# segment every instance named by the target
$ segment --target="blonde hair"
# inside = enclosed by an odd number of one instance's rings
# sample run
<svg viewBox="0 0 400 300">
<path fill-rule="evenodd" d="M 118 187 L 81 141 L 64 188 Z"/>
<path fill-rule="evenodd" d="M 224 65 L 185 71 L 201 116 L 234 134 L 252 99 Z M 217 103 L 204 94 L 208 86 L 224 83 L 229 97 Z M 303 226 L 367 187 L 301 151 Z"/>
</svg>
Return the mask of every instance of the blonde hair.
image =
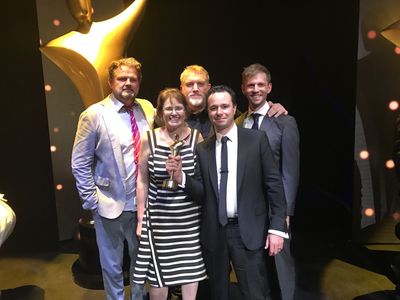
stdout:
<svg viewBox="0 0 400 300">
<path fill-rule="evenodd" d="M 190 65 L 186 67 L 185 68 L 183 71 L 180 76 L 180 81 L 182 85 L 187 77 L 192 73 L 202 75 L 203 75 L 208 83 L 210 79 L 209 76 L 209 75 L 206 69 L 203 67 L 199 65 Z"/>
</svg>

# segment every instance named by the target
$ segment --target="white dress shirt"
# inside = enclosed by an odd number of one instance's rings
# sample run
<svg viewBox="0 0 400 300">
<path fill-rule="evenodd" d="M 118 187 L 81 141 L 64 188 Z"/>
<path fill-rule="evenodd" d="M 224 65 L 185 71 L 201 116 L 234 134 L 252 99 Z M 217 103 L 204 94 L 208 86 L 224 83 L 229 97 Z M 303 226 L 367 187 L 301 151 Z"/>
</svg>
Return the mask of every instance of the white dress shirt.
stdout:
<svg viewBox="0 0 400 300">
<path fill-rule="evenodd" d="M 228 138 L 227 143 L 228 167 L 227 192 L 226 198 L 227 216 L 228 218 L 237 217 L 237 193 L 236 195 L 237 188 L 236 184 L 237 172 L 238 141 L 237 128 L 235 124 L 225 136 Z M 222 147 L 221 139 L 223 135 L 216 133 L 216 163 L 218 182 L 218 187 L 219 189 L 221 175 L 220 171 L 221 167 L 221 145 Z"/>
<path fill-rule="evenodd" d="M 127 199 L 124 210 L 127 211 L 136 211 L 136 177 L 137 167 L 134 161 L 134 145 L 129 112 L 124 108 L 124 104 L 118 100 L 111 94 L 111 99 L 119 118 L 116 118 L 114 123 L 117 128 L 116 136 L 118 136 L 120 144 L 127 175 L 125 181 Z M 149 126 L 144 114 L 138 104 L 133 106 L 134 114 L 141 137 L 146 131 L 150 130 Z"/>
<path fill-rule="evenodd" d="M 256 113 L 260 114 L 260 116 L 258 120 L 258 128 L 260 128 L 260 126 L 270 107 L 267 101 L 266 101 L 263 106 L 258 109 L 254 111 L 252 111 L 249 107 L 247 116 L 244 120 L 243 123 L 243 127 L 246 128 L 252 128 L 254 121 L 253 117 L 251 115 L 252 113 Z"/>
</svg>

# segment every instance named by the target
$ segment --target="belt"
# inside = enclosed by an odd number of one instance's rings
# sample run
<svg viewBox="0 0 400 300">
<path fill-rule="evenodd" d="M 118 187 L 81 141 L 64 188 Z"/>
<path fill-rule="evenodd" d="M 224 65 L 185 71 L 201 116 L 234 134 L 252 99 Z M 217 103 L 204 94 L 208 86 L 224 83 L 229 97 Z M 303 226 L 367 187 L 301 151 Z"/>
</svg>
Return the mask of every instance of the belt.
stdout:
<svg viewBox="0 0 400 300">
<path fill-rule="evenodd" d="M 228 224 L 238 224 L 238 217 L 234 217 L 232 218 L 228 218 Z"/>
</svg>

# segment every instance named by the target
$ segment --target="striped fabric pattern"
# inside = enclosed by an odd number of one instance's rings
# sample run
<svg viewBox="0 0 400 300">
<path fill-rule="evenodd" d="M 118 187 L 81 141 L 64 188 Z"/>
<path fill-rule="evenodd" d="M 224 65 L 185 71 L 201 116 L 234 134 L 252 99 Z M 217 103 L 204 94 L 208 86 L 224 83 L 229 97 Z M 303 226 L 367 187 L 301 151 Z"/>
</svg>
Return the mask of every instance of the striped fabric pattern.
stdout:
<svg viewBox="0 0 400 300">
<path fill-rule="evenodd" d="M 126 110 L 129 112 L 131 125 L 132 129 L 132 136 L 134 147 L 134 159 L 136 166 L 138 163 L 140 151 L 140 133 L 134 114 L 134 112 L 131 107 Z"/>
<path fill-rule="evenodd" d="M 144 218 L 141 238 L 133 278 L 134 283 L 142 284 L 147 280 L 153 287 L 175 286 L 199 281 L 207 278 L 200 245 L 200 224 L 201 208 L 198 203 L 191 201 L 183 190 L 179 188 L 175 191 L 166 190 L 162 188 L 163 181 L 169 177 L 165 167 L 165 162 L 170 152 L 169 148 L 161 145 L 157 145 L 154 131 L 148 133 L 152 151 L 148 162 L 150 180 L 147 206 Z M 195 160 L 193 151 L 198 135 L 197 130 L 192 130 L 190 144 L 183 147 L 180 153 L 183 164 L 183 170 L 191 176 L 194 172 Z"/>
</svg>

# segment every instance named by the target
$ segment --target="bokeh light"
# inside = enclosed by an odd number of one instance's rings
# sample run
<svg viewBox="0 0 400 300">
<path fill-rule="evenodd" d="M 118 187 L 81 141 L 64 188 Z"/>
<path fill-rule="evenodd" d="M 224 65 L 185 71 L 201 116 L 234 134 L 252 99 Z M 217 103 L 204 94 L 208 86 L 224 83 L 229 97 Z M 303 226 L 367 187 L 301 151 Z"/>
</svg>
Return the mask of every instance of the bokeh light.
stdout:
<svg viewBox="0 0 400 300">
<path fill-rule="evenodd" d="M 59 133 L 60 131 L 61 130 L 57 127 L 54 127 L 53 130 L 54 133 Z"/>
<path fill-rule="evenodd" d="M 400 47 L 395 47 L 394 50 L 394 52 L 398 55 L 400 55 Z"/>
<path fill-rule="evenodd" d="M 393 100 L 389 102 L 389 106 L 388 104 L 390 110 L 394 111 L 398 109 L 399 107 L 399 102 L 397 100 Z"/>
<path fill-rule="evenodd" d="M 375 30 L 372 30 L 368 31 L 367 35 L 369 39 L 375 39 L 377 36 L 377 34 Z"/>
<path fill-rule="evenodd" d="M 366 208 L 364 211 L 365 216 L 370 217 L 374 216 L 375 214 L 375 212 L 373 208 Z"/>
<path fill-rule="evenodd" d="M 369 152 L 367 150 L 364 150 L 360 151 L 359 155 L 361 159 L 365 160 L 369 158 Z"/>
<path fill-rule="evenodd" d="M 395 164 L 393 160 L 387 160 L 385 164 L 386 168 L 391 169 L 393 169 L 395 166 Z"/>
<path fill-rule="evenodd" d="M 56 152 L 57 151 L 57 147 L 53 145 L 50 146 L 50 151 L 52 152 Z"/>
<path fill-rule="evenodd" d="M 52 23 L 53 23 L 53 25 L 58 27 L 59 25 L 60 27 L 61 21 L 58 19 L 54 19 Z"/>
<path fill-rule="evenodd" d="M 48 92 L 52 91 L 52 86 L 49 84 L 45 84 L 45 91 Z"/>
<path fill-rule="evenodd" d="M 63 185 L 61 184 L 57 184 L 56 186 L 56 190 L 60 191 L 61 190 L 63 189 Z"/>
</svg>

